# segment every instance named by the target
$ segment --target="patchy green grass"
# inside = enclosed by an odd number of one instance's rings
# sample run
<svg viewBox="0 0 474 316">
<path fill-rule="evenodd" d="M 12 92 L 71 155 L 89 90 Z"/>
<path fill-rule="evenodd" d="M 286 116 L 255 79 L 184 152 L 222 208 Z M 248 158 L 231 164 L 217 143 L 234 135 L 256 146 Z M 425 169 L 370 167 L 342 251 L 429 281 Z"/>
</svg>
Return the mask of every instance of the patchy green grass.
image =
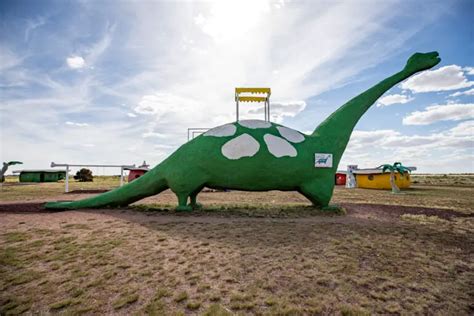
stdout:
<svg viewBox="0 0 474 316">
<path fill-rule="evenodd" d="M 15 297 L 17 296 L 8 296 L 0 300 L 0 315 L 19 315 L 28 311 L 31 307 L 31 298 L 27 296 Z"/>
<path fill-rule="evenodd" d="M 472 315 L 474 296 L 474 228 L 472 187 L 417 186 L 398 197 L 384 191 L 336 189 L 333 202 L 353 205 L 346 214 L 339 216 L 312 208 L 297 194 L 281 192 L 255 193 L 228 192 L 202 193 L 203 210 L 189 213 L 174 213 L 174 195 L 168 192 L 131 208 L 32 214 L 14 214 L 0 213 L 0 314 L 74 314 L 223 315 L 246 314 L 275 315 L 321 315 L 417 314 Z M 412 205 L 440 208 L 436 213 L 411 212 L 406 208 L 391 215 L 384 205 Z M 357 207 L 365 203 L 379 204 L 366 211 L 357 211 Z M 24 191 L 25 199 L 39 199 L 41 194 Z M 444 216 L 448 209 L 457 210 Z M 48 192 L 40 198 L 49 199 Z"/>
<path fill-rule="evenodd" d="M 218 304 L 212 304 L 205 312 L 204 310 L 203 316 L 229 316 L 233 315 L 233 313 L 229 311 L 229 310 Z"/>
<path fill-rule="evenodd" d="M 163 221 L 159 215 L 151 217 L 131 212 L 121 220 L 119 213 L 108 211 L 106 217 L 120 220 L 105 224 L 99 220 L 89 222 L 90 230 L 64 228 L 61 224 L 49 238 L 39 232 L 37 222 L 28 223 L 26 232 L 34 238 L 43 238 L 44 242 L 35 247 L 28 247 L 31 241 L 7 242 L 4 234 L 0 241 L 4 255 L 0 278 L 2 282 L 1 310 L 58 311 L 66 313 L 86 312 L 104 314 L 119 310 L 128 313 L 146 313 L 152 315 L 183 312 L 216 315 L 233 313 L 307 314 L 365 315 L 369 313 L 428 313 L 433 310 L 448 314 L 468 314 L 473 285 L 474 263 L 469 251 L 473 249 L 474 226 L 471 218 L 433 220 L 430 216 L 404 215 L 396 222 L 360 221 L 351 217 L 314 217 L 290 219 L 228 218 L 214 217 L 200 221 L 198 217 Z M 67 218 L 76 224 L 79 220 L 66 213 L 48 214 L 52 223 L 62 221 Z M 12 297 L 31 298 L 23 302 L 16 302 Z M 88 212 L 86 216 L 105 216 Z"/>
<path fill-rule="evenodd" d="M 145 306 L 144 310 L 146 314 L 151 315 L 158 315 L 165 314 L 166 310 L 166 305 L 163 301 L 163 299 L 168 297 L 171 295 L 168 289 L 164 288 L 160 288 L 156 290 L 155 294 L 151 299 L 149 303 Z"/>
<path fill-rule="evenodd" d="M 237 293 L 230 295 L 230 308 L 233 310 L 244 310 L 251 311 L 255 307 L 254 298 L 252 295 L 248 295 Z"/>
<path fill-rule="evenodd" d="M 117 300 L 112 303 L 113 308 L 116 310 L 120 309 L 126 306 L 136 302 L 139 298 L 139 295 L 135 293 L 131 294 L 127 293 L 122 295 L 117 299 Z"/>
<path fill-rule="evenodd" d="M 5 266 L 3 267 L 9 266 L 18 267 L 22 265 L 22 261 L 19 259 L 18 252 L 18 248 L 14 247 L 6 247 L 4 248 L 0 248 L 0 266 Z"/>
<path fill-rule="evenodd" d="M 202 303 L 199 301 L 190 301 L 186 304 L 186 308 L 192 310 L 196 310 L 200 308 Z"/>
<path fill-rule="evenodd" d="M 52 311 L 56 311 L 72 305 L 75 305 L 81 303 L 79 302 L 81 301 L 69 298 L 54 303 L 49 306 Z"/>
<path fill-rule="evenodd" d="M 4 234 L 4 236 L 7 242 L 9 243 L 13 243 L 27 240 L 28 238 L 28 234 L 19 231 L 15 231 L 13 232 L 9 232 Z"/>
<path fill-rule="evenodd" d="M 179 293 L 174 297 L 174 301 L 177 303 L 183 302 L 184 301 L 188 299 L 188 295 L 187 292 L 183 291 Z"/>
<path fill-rule="evenodd" d="M 276 207 L 270 204 L 255 205 L 245 204 L 230 204 L 218 206 L 213 205 L 207 206 L 199 210 L 184 212 L 175 211 L 173 206 L 169 205 L 155 204 L 140 204 L 132 206 L 134 210 L 148 214 L 171 214 L 177 216 L 181 216 L 185 217 L 198 215 L 201 216 L 205 215 L 227 217 L 244 217 L 267 218 L 287 218 L 296 217 L 345 215 L 345 209 L 340 207 L 333 207 L 322 209 L 318 209 L 309 205 L 302 205 L 298 206 L 292 205 L 280 205 Z"/>
</svg>

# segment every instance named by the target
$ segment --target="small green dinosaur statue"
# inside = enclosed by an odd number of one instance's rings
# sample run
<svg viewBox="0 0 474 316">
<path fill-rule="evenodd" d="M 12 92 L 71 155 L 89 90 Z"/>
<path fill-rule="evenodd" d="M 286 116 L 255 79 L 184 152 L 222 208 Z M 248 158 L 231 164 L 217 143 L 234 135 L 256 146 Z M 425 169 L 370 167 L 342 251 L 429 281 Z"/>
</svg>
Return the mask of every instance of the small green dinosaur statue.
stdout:
<svg viewBox="0 0 474 316">
<path fill-rule="evenodd" d="M 4 176 L 6 172 L 7 171 L 9 166 L 18 164 L 22 164 L 22 162 L 18 161 L 10 161 L 8 162 L 3 162 L 3 165 L 1 169 L 0 170 L 0 182 L 4 182 L 5 181 L 5 177 Z"/>
<path fill-rule="evenodd" d="M 304 195 L 316 206 L 327 207 L 332 196 L 334 185 L 334 174 L 354 128 L 362 115 L 389 89 L 417 72 L 432 68 L 440 62 L 437 51 L 429 53 L 416 53 L 409 58 L 403 70 L 384 80 L 345 104 L 319 125 L 311 135 L 306 135 L 283 126 L 265 121 L 252 120 L 235 122 L 214 128 L 183 145 L 160 164 L 138 179 L 120 188 L 91 198 L 70 202 L 49 202 L 44 207 L 51 209 L 97 208 L 111 206 L 125 206 L 146 197 L 157 194 L 169 188 L 177 195 L 179 205 L 176 210 L 190 210 L 199 206 L 196 200 L 198 193 L 205 187 L 217 189 L 226 189 L 250 191 L 266 191 L 270 190 L 297 191 Z"/>
</svg>

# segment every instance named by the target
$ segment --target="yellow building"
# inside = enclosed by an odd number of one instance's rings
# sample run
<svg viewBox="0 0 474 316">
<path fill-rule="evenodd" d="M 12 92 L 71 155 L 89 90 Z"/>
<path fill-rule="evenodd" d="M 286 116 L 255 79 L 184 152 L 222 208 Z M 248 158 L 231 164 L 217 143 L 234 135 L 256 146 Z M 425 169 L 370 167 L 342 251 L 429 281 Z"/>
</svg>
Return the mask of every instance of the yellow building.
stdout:
<svg viewBox="0 0 474 316">
<path fill-rule="evenodd" d="M 355 174 L 356 179 L 357 187 L 361 188 L 376 189 L 384 189 L 391 190 L 390 177 L 390 172 L 383 173 L 381 167 L 373 169 L 357 169 L 352 172 Z M 399 189 L 405 189 L 410 187 L 411 181 L 409 172 L 405 172 L 402 176 L 397 172 L 395 172 L 395 182 Z M 408 169 L 412 170 L 416 170 L 416 167 L 409 167 Z"/>
</svg>

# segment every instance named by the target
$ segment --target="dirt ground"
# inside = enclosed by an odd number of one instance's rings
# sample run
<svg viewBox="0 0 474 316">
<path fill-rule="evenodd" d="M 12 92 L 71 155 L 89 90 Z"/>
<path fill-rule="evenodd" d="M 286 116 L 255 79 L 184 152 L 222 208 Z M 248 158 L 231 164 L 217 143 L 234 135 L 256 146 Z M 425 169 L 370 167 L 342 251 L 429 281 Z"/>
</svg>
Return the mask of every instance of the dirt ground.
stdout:
<svg viewBox="0 0 474 316">
<path fill-rule="evenodd" d="M 205 209 L 188 213 L 177 213 L 172 210 L 176 200 L 170 191 L 144 200 L 129 208 L 56 212 L 47 212 L 41 208 L 45 200 L 69 200 L 83 198 L 93 194 L 60 194 L 60 187 L 45 186 L 44 198 L 34 190 L 34 186 L 22 186 L 19 192 L 9 188 L 0 190 L 0 314 L 143 314 L 158 315 L 189 314 L 212 315 L 255 314 L 282 315 L 323 315 L 414 314 L 471 315 L 474 311 L 474 187 L 432 186 L 414 186 L 403 195 L 393 195 L 386 191 L 336 189 L 332 202 L 344 207 L 346 214 L 338 215 L 313 209 L 298 193 L 278 192 L 257 193 L 237 192 L 204 192 L 199 197 Z"/>
</svg>

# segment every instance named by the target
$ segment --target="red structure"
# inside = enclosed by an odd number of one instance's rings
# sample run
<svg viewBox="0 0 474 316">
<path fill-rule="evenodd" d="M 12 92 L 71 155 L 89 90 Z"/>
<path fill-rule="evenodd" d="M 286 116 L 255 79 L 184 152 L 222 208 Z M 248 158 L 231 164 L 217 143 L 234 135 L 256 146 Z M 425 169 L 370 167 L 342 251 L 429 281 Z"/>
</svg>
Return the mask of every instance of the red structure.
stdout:
<svg viewBox="0 0 474 316">
<path fill-rule="evenodd" d="M 146 173 L 149 170 L 142 168 L 129 168 L 131 169 L 126 169 L 130 171 L 128 177 L 128 182 L 130 182 L 137 178 L 138 178 Z"/>
<path fill-rule="evenodd" d="M 144 161 L 142 165 L 135 168 L 124 168 L 124 170 L 129 170 L 128 181 L 129 182 L 130 182 L 138 178 L 143 175 L 147 172 L 149 171 L 149 165 L 147 165 L 145 161 Z"/>
<path fill-rule="evenodd" d="M 336 172 L 335 177 L 335 184 L 338 185 L 345 185 L 346 183 L 346 173 L 342 172 Z"/>
</svg>

